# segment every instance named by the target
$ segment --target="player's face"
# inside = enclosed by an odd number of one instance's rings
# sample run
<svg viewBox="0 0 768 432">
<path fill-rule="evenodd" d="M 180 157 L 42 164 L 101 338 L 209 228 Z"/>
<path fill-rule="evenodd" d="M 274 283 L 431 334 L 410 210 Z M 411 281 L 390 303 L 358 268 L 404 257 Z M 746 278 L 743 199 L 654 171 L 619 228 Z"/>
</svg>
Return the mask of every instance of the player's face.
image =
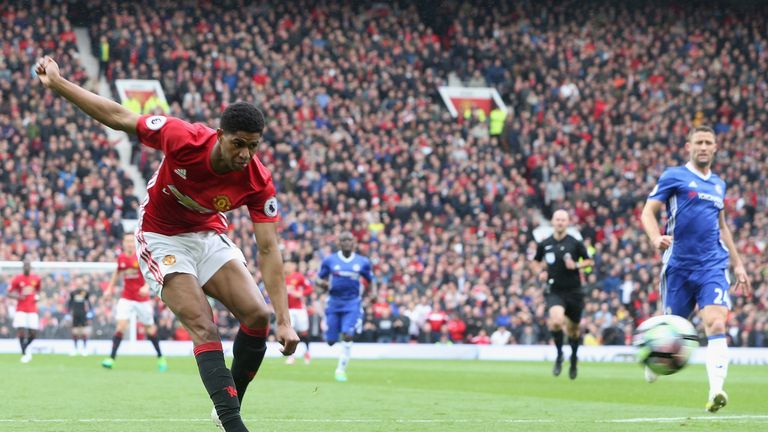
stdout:
<svg viewBox="0 0 768 432">
<path fill-rule="evenodd" d="M 342 252 L 346 254 L 350 253 L 353 251 L 355 243 L 354 237 L 350 236 L 341 236 L 340 240 L 339 241 Z"/>
<path fill-rule="evenodd" d="M 245 132 L 239 131 L 232 133 L 226 133 L 220 130 L 219 139 L 221 148 L 222 162 L 229 170 L 236 171 L 241 171 L 250 163 L 257 149 L 263 134 L 255 132 Z"/>
<path fill-rule="evenodd" d="M 714 159 L 715 152 L 717 151 L 714 135 L 709 132 L 695 132 L 691 137 L 690 141 L 685 144 L 690 154 L 690 160 L 699 167 L 706 167 L 710 166 Z"/>
<path fill-rule="evenodd" d="M 123 249 L 124 253 L 130 255 L 134 253 L 135 251 L 134 235 L 128 235 L 124 237 L 123 242 Z"/>
<path fill-rule="evenodd" d="M 31 269 L 31 265 L 29 261 L 24 261 L 23 264 L 23 272 L 26 276 L 27 275 L 30 273 Z"/>
</svg>

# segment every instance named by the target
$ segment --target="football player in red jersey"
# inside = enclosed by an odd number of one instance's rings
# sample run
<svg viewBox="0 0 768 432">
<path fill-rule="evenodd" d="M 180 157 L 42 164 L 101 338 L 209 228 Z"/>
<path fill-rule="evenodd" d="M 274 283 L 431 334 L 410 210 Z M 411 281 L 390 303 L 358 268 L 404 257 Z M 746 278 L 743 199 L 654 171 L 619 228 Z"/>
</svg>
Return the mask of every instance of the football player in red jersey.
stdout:
<svg viewBox="0 0 768 432">
<path fill-rule="evenodd" d="M 286 357 L 294 352 L 300 339 L 290 325 L 282 260 L 276 226 L 279 220 L 276 193 L 270 172 L 255 155 L 265 126 L 263 114 L 253 105 L 241 102 L 230 105 L 223 111 L 218 130 L 172 117 L 153 115 L 140 116 L 111 100 L 94 94 L 61 77 L 58 65 L 51 57 L 39 59 L 35 71 L 42 84 L 68 100 L 96 120 L 114 129 L 137 135 L 142 144 L 163 151 L 165 158 L 147 186 L 147 195 L 141 207 L 136 237 L 141 270 L 150 288 L 157 293 L 189 332 L 202 381 L 214 404 L 213 419 L 217 427 L 228 432 L 247 431 L 240 415 L 241 401 L 248 384 L 255 375 L 265 353 L 270 311 L 245 263 L 242 252 L 225 234 L 228 224 L 224 212 L 245 205 L 249 209 L 259 253 L 259 268 L 276 316 L 275 335 Z M 230 370 L 226 368 L 219 334 L 206 295 L 216 299 L 231 311 L 241 324 L 233 346 L 234 359 Z"/>
<path fill-rule="evenodd" d="M 304 355 L 304 360 L 305 364 L 309 364 L 311 360 L 309 348 L 309 317 L 305 302 L 305 298 L 309 296 L 313 291 L 313 287 L 304 275 L 299 269 L 297 263 L 293 261 L 285 261 L 286 284 L 288 295 L 288 305 L 292 326 L 299 336 L 300 340 L 305 344 L 306 348 Z M 286 364 L 293 364 L 295 360 L 293 356 L 289 356 L 286 360 Z"/>
<path fill-rule="evenodd" d="M 29 259 L 25 258 L 23 262 L 23 273 L 15 276 L 11 281 L 8 293 L 8 298 L 17 300 L 16 310 L 13 321 L 13 327 L 17 329 L 17 335 L 19 338 L 22 352 L 21 363 L 28 363 L 32 358 L 31 353 L 27 352 L 29 346 L 35 338 L 39 327 L 39 318 L 37 305 L 37 301 L 41 288 L 41 278 L 31 272 L 31 265 Z"/>
<path fill-rule="evenodd" d="M 159 372 L 167 371 L 167 361 L 162 355 L 157 334 L 157 326 L 155 326 L 153 304 L 149 296 L 150 291 L 139 269 L 139 261 L 136 255 L 135 238 L 134 233 L 126 233 L 123 239 L 123 249 L 117 260 L 117 267 L 106 290 L 106 294 L 111 296 L 114 292 L 119 276 L 123 275 L 123 287 L 121 296 L 116 305 L 116 329 L 114 334 L 111 355 L 102 361 L 102 366 L 109 369 L 113 368 L 115 359 L 124 334 L 128 329 L 129 321 L 132 314 L 136 314 L 137 320 L 143 324 L 148 338 L 153 345 L 157 355 L 157 365 Z"/>
</svg>

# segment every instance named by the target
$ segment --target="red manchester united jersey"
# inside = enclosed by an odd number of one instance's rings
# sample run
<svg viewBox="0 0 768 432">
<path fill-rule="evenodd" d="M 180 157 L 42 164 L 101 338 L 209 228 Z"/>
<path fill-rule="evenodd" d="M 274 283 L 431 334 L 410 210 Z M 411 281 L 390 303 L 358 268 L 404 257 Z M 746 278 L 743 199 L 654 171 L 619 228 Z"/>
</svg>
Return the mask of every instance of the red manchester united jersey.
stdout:
<svg viewBox="0 0 768 432">
<path fill-rule="evenodd" d="M 123 277 L 124 284 L 121 297 L 129 300 L 138 301 L 149 301 L 149 295 L 141 296 L 139 293 L 140 288 L 145 284 L 145 282 L 140 270 L 138 258 L 134 255 L 120 254 L 117 259 L 118 271 Z"/>
<path fill-rule="evenodd" d="M 148 192 L 142 207 L 139 224 L 142 231 L 167 235 L 203 231 L 214 231 L 220 233 L 226 230 L 228 224 L 224 212 L 246 205 L 253 222 L 276 222 L 278 218 L 278 207 L 275 189 L 270 172 L 255 156 L 244 170 L 220 174 L 214 172 L 211 165 L 211 153 L 217 141 L 216 131 L 199 123 L 192 124 L 173 117 L 157 116 L 141 116 L 137 124 L 137 134 L 142 144 L 161 150 L 165 156 L 157 171 L 147 184 Z"/>
<path fill-rule="evenodd" d="M 312 287 L 305 277 L 305 276 L 298 272 L 293 272 L 286 277 L 286 287 L 288 295 L 288 305 L 289 309 L 302 309 L 305 307 L 304 302 L 304 298 L 312 293 Z"/>
<path fill-rule="evenodd" d="M 20 312 L 31 313 L 38 313 L 36 298 L 36 295 L 40 293 L 41 287 L 41 279 L 37 275 L 31 274 L 27 275 L 19 274 L 12 279 L 10 288 L 10 292 L 17 292 L 19 296 L 17 303 L 16 310 Z"/>
</svg>

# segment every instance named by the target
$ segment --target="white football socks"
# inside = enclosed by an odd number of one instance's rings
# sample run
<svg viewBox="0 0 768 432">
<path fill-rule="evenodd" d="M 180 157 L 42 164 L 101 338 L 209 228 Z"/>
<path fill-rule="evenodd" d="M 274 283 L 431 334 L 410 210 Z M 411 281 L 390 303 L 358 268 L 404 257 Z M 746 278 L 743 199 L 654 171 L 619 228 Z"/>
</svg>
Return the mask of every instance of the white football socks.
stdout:
<svg viewBox="0 0 768 432">
<path fill-rule="evenodd" d="M 715 394 L 722 391 L 728 368 L 729 361 L 729 357 L 727 341 L 724 334 L 716 334 L 708 337 L 708 344 L 705 355 L 706 359 L 706 366 L 710 387 L 710 397 Z"/>
<path fill-rule="evenodd" d="M 351 347 L 353 342 L 342 341 L 340 345 L 341 345 L 341 354 L 338 361 L 337 370 L 340 371 L 345 371 L 351 356 Z"/>
</svg>

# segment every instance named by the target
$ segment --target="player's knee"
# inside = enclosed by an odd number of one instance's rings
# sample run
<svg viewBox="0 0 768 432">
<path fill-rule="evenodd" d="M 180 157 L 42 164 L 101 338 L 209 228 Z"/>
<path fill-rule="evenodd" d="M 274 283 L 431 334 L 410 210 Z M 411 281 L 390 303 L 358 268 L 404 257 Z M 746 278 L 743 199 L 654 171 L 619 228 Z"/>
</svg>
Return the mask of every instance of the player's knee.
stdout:
<svg viewBox="0 0 768 432">
<path fill-rule="evenodd" d="M 196 320 L 186 321 L 185 324 L 194 341 L 198 343 L 213 342 L 220 340 L 216 324 L 211 319 L 198 319 Z"/>
<path fill-rule="evenodd" d="M 726 320 L 721 318 L 716 318 L 707 323 L 706 322 L 707 332 L 710 335 L 717 334 L 721 334 L 725 333 L 726 329 Z"/>
<path fill-rule="evenodd" d="M 269 324 L 270 315 L 269 311 L 259 309 L 249 313 L 241 319 L 242 324 L 251 329 L 258 329 L 267 327 Z"/>
</svg>

